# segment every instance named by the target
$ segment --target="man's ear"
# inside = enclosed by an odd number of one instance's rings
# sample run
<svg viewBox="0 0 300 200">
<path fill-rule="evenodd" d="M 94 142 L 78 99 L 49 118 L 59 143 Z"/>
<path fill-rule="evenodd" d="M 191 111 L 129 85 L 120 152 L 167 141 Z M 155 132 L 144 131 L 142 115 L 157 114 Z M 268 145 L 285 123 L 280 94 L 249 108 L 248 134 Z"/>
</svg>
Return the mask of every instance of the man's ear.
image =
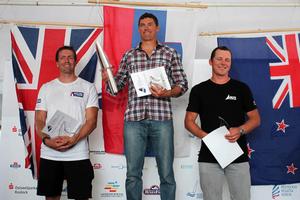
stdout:
<svg viewBox="0 0 300 200">
<path fill-rule="evenodd" d="M 157 28 L 156 32 L 159 32 L 160 30 L 160 26 L 157 26 Z"/>
</svg>

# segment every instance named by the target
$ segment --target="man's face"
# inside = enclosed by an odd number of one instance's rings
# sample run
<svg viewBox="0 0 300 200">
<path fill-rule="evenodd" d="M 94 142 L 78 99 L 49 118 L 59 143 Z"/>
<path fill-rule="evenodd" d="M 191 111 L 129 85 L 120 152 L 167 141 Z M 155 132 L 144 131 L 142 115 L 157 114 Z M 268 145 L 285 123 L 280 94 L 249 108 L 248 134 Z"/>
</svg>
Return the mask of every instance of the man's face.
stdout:
<svg viewBox="0 0 300 200">
<path fill-rule="evenodd" d="M 141 37 L 142 42 L 143 41 L 147 41 L 156 40 L 156 36 L 158 31 L 159 31 L 159 26 L 157 26 L 152 18 L 145 18 L 141 20 L 140 21 L 138 29 Z"/>
<path fill-rule="evenodd" d="M 60 51 L 58 55 L 57 67 L 58 67 L 61 73 L 66 74 L 73 74 L 74 72 L 75 67 L 76 63 L 73 53 L 71 50 L 65 50 L 67 49 Z"/>
<path fill-rule="evenodd" d="M 228 76 L 229 71 L 231 67 L 231 53 L 228 51 L 226 51 L 218 49 L 217 51 L 216 49 L 215 55 L 213 59 L 209 61 L 209 63 L 212 67 L 212 71 L 214 75 L 221 76 Z"/>
</svg>

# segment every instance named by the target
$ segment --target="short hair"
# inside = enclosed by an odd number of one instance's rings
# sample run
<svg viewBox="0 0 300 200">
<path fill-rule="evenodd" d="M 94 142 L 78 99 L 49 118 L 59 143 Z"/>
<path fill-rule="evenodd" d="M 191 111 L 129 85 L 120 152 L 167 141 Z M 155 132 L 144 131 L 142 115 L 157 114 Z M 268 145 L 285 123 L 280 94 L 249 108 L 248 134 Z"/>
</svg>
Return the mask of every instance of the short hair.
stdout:
<svg viewBox="0 0 300 200">
<path fill-rule="evenodd" d="M 140 16 L 138 23 L 139 26 L 140 24 L 140 22 L 142 19 L 149 18 L 153 19 L 157 27 L 159 25 L 157 17 L 153 14 L 151 13 L 146 13 L 148 12 L 144 13 L 144 14 Z"/>
<path fill-rule="evenodd" d="M 212 52 L 210 58 L 211 61 L 215 56 L 217 50 L 229 51 L 232 56 L 232 53 L 230 49 L 228 47 L 224 46 L 219 46 L 215 48 Z"/>
<path fill-rule="evenodd" d="M 63 46 L 59 48 L 58 49 L 56 52 L 56 56 L 55 54 L 56 63 L 59 59 L 59 53 L 64 50 L 69 50 L 73 52 L 75 63 L 77 61 L 77 57 L 76 52 L 72 46 Z"/>
</svg>

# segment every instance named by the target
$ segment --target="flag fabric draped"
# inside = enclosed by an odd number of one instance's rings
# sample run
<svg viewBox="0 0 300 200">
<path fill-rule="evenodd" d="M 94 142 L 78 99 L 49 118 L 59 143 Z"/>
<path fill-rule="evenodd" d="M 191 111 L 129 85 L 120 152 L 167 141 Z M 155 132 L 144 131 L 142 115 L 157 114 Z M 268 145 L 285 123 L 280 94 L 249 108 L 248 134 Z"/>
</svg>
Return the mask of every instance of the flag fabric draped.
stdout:
<svg viewBox="0 0 300 200">
<path fill-rule="evenodd" d="M 103 6 L 104 24 L 104 34 L 103 43 L 104 49 L 113 67 L 114 74 L 117 72 L 120 61 L 124 53 L 128 50 L 137 46 L 140 41 L 140 36 L 138 30 L 138 20 L 141 15 L 146 12 L 152 13 L 158 18 L 159 22 L 160 30 L 158 34 L 158 40 L 163 43 L 175 49 L 181 56 L 184 68 L 188 76 L 192 73 L 193 61 L 194 60 L 197 31 L 195 27 L 195 12 L 191 11 L 147 10 L 130 8 L 126 8 Z M 108 94 L 102 86 L 103 110 L 103 127 L 105 147 L 106 152 L 123 154 L 123 130 L 124 124 L 123 120 L 127 102 L 127 88 L 121 90 L 115 98 Z M 182 103 L 187 96 L 176 99 L 172 99 L 173 103 L 173 112 L 175 128 L 175 156 L 187 156 L 189 153 L 189 139 L 183 126 L 183 120 L 182 116 L 186 106 Z"/>
<path fill-rule="evenodd" d="M 56 65 L 55 56 L 56 50 L 63 45 L 69 45 L 74 47 L 77 55 L 77 59 L 76 74 L 89 82 L 100 81 L 95 75 L 97 66 L 98 59 L 96 54 L 94 42 L 98 37 L 102 29 L 97 28 L 93 29 L 61 28 L 48 28 L 44 26 L 35 27 L 13 26 L 11 30 L 12 56 L 12 62 L 14 77 L 16 84 L 16 91 L 19 108 L 19 114 L 21 129 L 26 151 L 25 168 L 30 168 L 35 179 L 38 171 L 41 141 L 35 133 L 34 118 L 34 113 L 37 95 L 40 88 L 44 83 L 56 78 L 59 72 Z"/>
<path fill-rule="evenodd" d="M 247 83 L 250 87 L 254 95 L 261 117 L 261 126 L 247 136 L 248 144 L 248 155 L 250 159 L 252 185 L 288 184 L 300 182 L 300 106 L 300 58 L 299 33 L 292 34 L 287 34 L 261 37 L 241 38 L 218 38 L 218 45 L 224 45 L 228 47 L 232 50 L 233 56 L 231 76 Z"/>
</svg>

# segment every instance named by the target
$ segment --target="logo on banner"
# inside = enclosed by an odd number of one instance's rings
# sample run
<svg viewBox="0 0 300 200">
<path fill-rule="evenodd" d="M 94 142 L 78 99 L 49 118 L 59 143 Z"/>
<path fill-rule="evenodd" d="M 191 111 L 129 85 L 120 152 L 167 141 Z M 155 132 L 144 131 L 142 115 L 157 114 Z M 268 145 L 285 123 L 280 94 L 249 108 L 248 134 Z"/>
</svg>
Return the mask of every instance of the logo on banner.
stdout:
<svg viewBox="0 0 300 200">
<path fill-rule="evenodd" d="M 278 185 L 274 185 L 273 189 L 272 190 L 272 199 L 278 199 L 280 195 L 280 189 Z"/>
<path fill-rule="evenodd" d="M 160 195 L 160 189 L 158 185 L 153 185 L 148 189 L 144 189 L 144 194 L 147 195 Z"/>
<path fill-rule="evenodd" d="M 29 191 L 35 190 L 34 194 L 35 192 L 36 194 L 37 187 L 35 186 L 14 186 L 13 182 L 12 184 L 11 182 L 8 186 L 9 190 L 14 191 L 15 194 L 19 194 L 24 195 L 25 193 L 25 195 L 29 193 Z"/>
<path fill-rule="evenodd" d="M 126 165 L 120 164 L 118 165 L 112 165 L 111 167 L 112 169 L 116 169 L 123 170 L 127 168 Z"/>
<path fill-rule="evenodd" d="M 20 128 L 18 128 L 14 125 L 11 129 L 11 130 L 13 134 L 17 134 L 18 136 L 22 136 L 22 133 Z"/>
<path fill-rule="evenodd" d="M 10 189 L 8 190 L 13 190 L 14 188 L 14 186 L 11 182 L 8 187 Z"/>
<path fill-rule="evenodd" d="M 272 189 L 272 199 L 276 199 L 275 200 L 280 198 L 281 197 L 286 197 L 290 198 L 295 196 L 297 189 L 298 191 L 298 186 L 296 185 L 274 185 L 274 187 Z"/>
<path fill-rule="evenodd" d="M 105 186 L 104 188 L 106 192 L 102 193 L 101 192 L 101 197 L 119 198 L 123 198 L 124 196 L 124 194 L 120 192 L 119 193 L 120 185 L 118 182 L 119 181 L 109 181 Z"/>
<path fill-rule="evenodd" d="M 187 193 L 186 196 L 193 199 L 203 199 L 203 192 L 202 194 L 199 190 L 200 187 L 199 180 L 197 180 L 194 185 L 193 188 L 193 190 Z"/>
<path fill-rule="evenodd" d="M 193 165 L 191 164 L 182 164 L 180 168 L 182 169 L 189 170 L 193 169 Z"/>
<path fill-rule="evenodd" d="M 94 169 L 103 169 L 103 165 L 100 163 L 94 163 L 93 166 Z"/>
<path fill-rule="evenodd" d="M 12 162 L 14 163 L 10 164 L 10 168 L 15 168 L 16 169 L 21 167 L 21 165 L 17 162 Z"/>
</svg>

